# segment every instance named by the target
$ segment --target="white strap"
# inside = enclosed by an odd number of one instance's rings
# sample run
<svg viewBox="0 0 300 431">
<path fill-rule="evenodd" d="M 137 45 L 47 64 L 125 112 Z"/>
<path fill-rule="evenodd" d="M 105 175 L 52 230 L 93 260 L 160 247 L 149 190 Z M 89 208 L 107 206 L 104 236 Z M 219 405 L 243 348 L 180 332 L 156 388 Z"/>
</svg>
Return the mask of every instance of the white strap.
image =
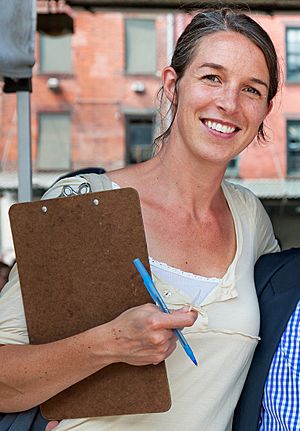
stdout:
<svg viewBox="0 0 300 431">
<path fill-rule="evenodd" d="M 111 190 L 112 188 L 112 183 L 110 179 L 104 174 L 99 174 L 92 173 L 88 174 L 81 174 L 80 176 L 86 179 L 89 184 L 90 184 L 92 193 L 93 192 L 107 190 Z"/>
</svg>

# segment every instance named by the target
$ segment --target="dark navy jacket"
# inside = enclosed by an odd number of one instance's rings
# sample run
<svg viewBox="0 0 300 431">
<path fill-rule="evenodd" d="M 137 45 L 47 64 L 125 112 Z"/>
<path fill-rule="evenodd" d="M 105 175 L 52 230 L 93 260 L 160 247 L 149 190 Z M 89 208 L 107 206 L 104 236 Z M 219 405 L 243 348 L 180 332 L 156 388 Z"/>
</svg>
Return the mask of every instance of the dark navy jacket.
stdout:
<svg viewBox="0 0 300 431">
<path fill-rule="evenodd" d="M 258 261 L 255 267 L 255 281 L 260 307 L 261 319 L 260 334 L 261 340 L 257 346 L 251 366 L 239 401 L 235 411 L 232 431 L 257 431 L 259 421 L 261 405 L 265 383 L 274 353 L 275 353 L 284 330 L 300 298 L 300 248 L 294 248 L 289 250 L 262 256 Z"/>
</svg>

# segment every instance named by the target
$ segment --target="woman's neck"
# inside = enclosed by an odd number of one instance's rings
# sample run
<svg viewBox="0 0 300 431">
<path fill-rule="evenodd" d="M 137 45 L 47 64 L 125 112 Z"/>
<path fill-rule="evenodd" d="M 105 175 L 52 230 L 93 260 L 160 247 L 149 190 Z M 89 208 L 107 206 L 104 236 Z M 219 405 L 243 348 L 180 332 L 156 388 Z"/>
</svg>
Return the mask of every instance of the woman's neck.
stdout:
<svg viewBox="0 0 300 431">
<path fill-rule="evenodd" d="M 151 173 L 162 191 L 168 190 L 165 198 L 175 200 L 180 199 L 182 205 L 188 208 L 199 207 L 199 202 L 201 202 L 202 211 L 208 210 L 218 201 L 222 195 L 221 189 L 221 185 L 226 167 L 210 163 L 203 160 L 190 158 L 188 159 L 172 150 L 171 145 L 166 144 L 155 157 L 148 162 L 151 167 Z"/>
</svg>

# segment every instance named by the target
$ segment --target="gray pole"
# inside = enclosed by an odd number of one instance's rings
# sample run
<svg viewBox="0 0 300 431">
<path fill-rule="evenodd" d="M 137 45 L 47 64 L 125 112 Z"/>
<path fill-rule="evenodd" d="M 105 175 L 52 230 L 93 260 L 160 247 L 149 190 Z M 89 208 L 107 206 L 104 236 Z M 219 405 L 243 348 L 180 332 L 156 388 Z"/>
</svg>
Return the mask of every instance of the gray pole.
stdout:
<svg viewBox="0 0 300 431">
<path fill-rule="evenodd" d="M 30 104 L 30 91 L 18 91 L 17 94 L 18 134 L 18 202 L 27 202 L 32 200 L 32 173 L 31 150 L 31 127 Z"/>
<path fill-rule="evenodd" d="M 175 33 L 174 26 L 174 13 L 171 12 L 167 14 L 167 64 L 170 65 L 174 49 L 174 31 Z"/>
</svg>

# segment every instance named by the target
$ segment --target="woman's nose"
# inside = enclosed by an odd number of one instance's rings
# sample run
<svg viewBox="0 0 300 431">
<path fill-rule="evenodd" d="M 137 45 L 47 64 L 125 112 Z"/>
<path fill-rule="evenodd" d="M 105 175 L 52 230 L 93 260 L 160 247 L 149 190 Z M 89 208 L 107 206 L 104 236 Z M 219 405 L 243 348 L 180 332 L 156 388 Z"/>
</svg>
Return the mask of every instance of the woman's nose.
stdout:
<svg viewBox="0 0 300 431">
<path fill-rule="evenodd" d="M 220 110 L 227 113 L 231 114 L 236 112 L 239 108 L 239 92 L 235 89 L 233 88 L 229 89 L 225 89 L 225 87 L 221 93 L 220 93 L 218 98 L 217 101 L 217 105 Z"/>
</svg>

